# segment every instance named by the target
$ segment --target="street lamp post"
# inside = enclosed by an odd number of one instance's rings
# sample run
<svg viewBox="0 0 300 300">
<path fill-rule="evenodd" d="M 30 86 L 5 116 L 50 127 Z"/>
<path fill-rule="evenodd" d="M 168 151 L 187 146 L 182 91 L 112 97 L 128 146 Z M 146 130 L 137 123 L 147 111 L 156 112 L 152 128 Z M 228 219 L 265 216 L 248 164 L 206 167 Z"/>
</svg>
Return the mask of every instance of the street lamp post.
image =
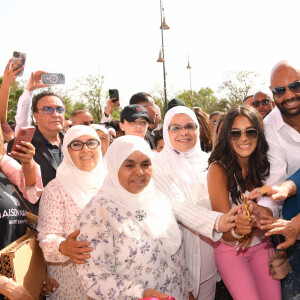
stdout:
<svg viewBox="0 0 300 300">
<path fill-rule="evenodd" d="M 166 24 L 164 13 L 164 9 L 162 5 L 162 0 L 160 0 L 160 6 L 161 24 L 161 28 L 160 26 L 161 31 L 161 35 L 162 43 L 161 50 L 159 56 L 159 60 L 158 58 L 157 62 L 162 62 L 163 64 L 163 69 L 164 87 L 164 100 L 165 110 L 167 107 L 167 96 L 166 77 L 165 59 L 164 46 L 163 30 L 167 30 L 171 28 Z"/>
<path fill-rule="evenodd" d="M 192 101 L 192 90 L 191 75 L 191 68 L 192 68 L 190 64 L 190 60 L 188 58 L 188 63 L 187 68 L 189 71 L 190 86 L 190 98 Z"/>
</svg>

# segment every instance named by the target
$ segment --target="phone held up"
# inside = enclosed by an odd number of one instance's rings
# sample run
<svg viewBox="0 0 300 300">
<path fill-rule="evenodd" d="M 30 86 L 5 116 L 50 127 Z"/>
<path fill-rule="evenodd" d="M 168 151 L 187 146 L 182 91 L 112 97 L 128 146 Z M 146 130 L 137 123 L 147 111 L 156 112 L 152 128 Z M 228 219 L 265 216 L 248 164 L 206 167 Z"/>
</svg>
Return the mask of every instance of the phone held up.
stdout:
<svg viewBox="0 0 300 300">
<path fill-rule="evenodd" d="M 65 84 L 65 78 L 64 74 L 58 73 L 46 73 L 42 74 L 42 83 L 45 84 Z"/>
<path fill-rule="evenodd" d="M 18 132 L 15 139 L 12 149 L 12 151 L 18 152 L 20 153 L 24 153 L 24 152 L 20 150 L 15 146 L 18 145 L 22 145 L 21 142 L 22 141 L 31 142 L 32 139 L 35 131 L 35 127 L 31 126 L 27 127 L 21 127 Z M 13 157 L 13 154 L 11 154 L 11 157 Z"/>
<path fill-rule="evenodd" d="M 26 54 L 26 53 L 15 51 L 14 50 L 11 65 L 11 66 L 15 64 L 16 62 L 20 62 L 19 63 L 15 69 L 14 70 L 14 71 L 18 69 L 24 65 L 25 65 L 27 55 Z M 21 71 L 16 74 L 16 76 L 23 76 L 24 70 L 23 68 Z"/>
<path fill-rule="evenodd" d="M 119 101 L 119 93 L 117 89 L 109 89 L 109 95 L 110 99 L 114 99 L 111 101 L 114 103 Z"/>
</svg>

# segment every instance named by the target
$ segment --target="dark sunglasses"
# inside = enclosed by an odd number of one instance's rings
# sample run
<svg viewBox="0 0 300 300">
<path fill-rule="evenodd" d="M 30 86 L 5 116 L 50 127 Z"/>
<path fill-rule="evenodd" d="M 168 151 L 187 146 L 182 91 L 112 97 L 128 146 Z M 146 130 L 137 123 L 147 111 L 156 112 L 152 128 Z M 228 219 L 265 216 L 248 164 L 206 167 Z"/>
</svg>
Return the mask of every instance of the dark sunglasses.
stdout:
<svg viewBox="0 0 300 300">
<path fill-rule="evenodd" d="M 230 132 L 230 136 L 232 139 L 233 140 L 239 140 L 241 137 L 243 132 L 245 133 L 246 137 L 250 140 L 254 140 L 256 139 L 258 135 L 258 131 L 255 129 L 248 129 L 244 131 L 236 129 L 235 129 Z"/>
<path fill-rule="evenodd" d="M 254 101 L 250 104 L 254 107 L 257 108 L 260 106 L 261 103 L 263 106 L 266 106 L 270 104 L 270 100 L 268 99 L 264 99 L 260 101 Z"/>
<path fill-rule="evenodd" d="M 300 81 L 296 81 L 287 86 L 283 86 L 277 87 L 272 90 L 273 95 L 278 98 L 283 97 L 286 91 L 286 88 L 289 88 L 290 91 L 296 93 L 300 93 Z"/>
<path fill-rule="evenodd" d="M 37 110 L 41 110 L 44 112 L 42 113 L 48 114 L 52 114 L 54 111 L 55 109 L 56 113 L 61 114 L 63 114 L 65 112 L 65 108 L 61 106 L 58 106 L 54 108 L 55 107 L 46 106 L 40 109 Z"/>
</svg>

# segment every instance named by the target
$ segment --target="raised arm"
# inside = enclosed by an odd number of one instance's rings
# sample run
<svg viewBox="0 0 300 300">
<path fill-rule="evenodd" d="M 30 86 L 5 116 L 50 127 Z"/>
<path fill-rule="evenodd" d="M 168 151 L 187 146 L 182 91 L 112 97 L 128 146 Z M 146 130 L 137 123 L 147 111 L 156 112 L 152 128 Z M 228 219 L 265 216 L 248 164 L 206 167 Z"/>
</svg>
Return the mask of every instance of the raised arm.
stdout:
<svg viewBox="0 0 300 300">
<path fill-rule="evenodd" d="M 5 123 L 7 120 L 7 114 L 8 102 L 11 85 L 15 82 L 17 73 L 24 68 L 24 66 L 20 67 L 21 68 L 16 69 L 19 63 L 20 62 L 16 62 L 13 66 L 10 66 L 12 59 L 10 59 L 5 69 L 3 77 L 2 84 L 0 90 L 0 116 L 1 124 Z"/>
<path fill-rule="evenodd" d="M 33 90 L 40 88 L 46 87 L 50 86 L 47 84 L 43 84 L 41 78 L 42 74 L 47 73 L 43 71 L 37 71 L 33 73 L 32 72 L 26 88 L 23 93 L 20 97 L 18 101 L 17 108 L 17 112 L 15 117 L 16 123 L 15 133 L 17 133 L 20 127 L 25 127 L 30 126 L 30 116 L 32 101 Z"/>
</svg>

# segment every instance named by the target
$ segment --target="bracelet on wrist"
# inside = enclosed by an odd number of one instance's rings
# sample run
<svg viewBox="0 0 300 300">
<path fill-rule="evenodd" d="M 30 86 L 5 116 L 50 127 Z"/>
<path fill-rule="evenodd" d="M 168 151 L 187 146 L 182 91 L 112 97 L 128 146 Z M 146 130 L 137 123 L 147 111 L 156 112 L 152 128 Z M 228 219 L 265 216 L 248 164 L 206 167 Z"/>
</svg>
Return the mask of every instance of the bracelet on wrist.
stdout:
<svg viewBox="0 0 300 300">
<path fill-rule="evenodd" d="M 284 182 L 290 187 L 290 194 L 294 194 L 296 191 L 296 185 L 292 180 L 288 180 Z"/>
<path fill-rule="evenodd" d="M 216 218 L 215 225 L 215 230 L 217 233 L 221 233 L 221 231 L 219 229 L 219 222 L 222 215 L 220 215 Z"/>
<path fill-rule="evenodd" d="M 244 238 L 244 235 L 240 235 L 236 233 L 235 228 L 232 228 L 231 231 L 232 236 L 237 239 L 240 240 Z"/>
</svg>

